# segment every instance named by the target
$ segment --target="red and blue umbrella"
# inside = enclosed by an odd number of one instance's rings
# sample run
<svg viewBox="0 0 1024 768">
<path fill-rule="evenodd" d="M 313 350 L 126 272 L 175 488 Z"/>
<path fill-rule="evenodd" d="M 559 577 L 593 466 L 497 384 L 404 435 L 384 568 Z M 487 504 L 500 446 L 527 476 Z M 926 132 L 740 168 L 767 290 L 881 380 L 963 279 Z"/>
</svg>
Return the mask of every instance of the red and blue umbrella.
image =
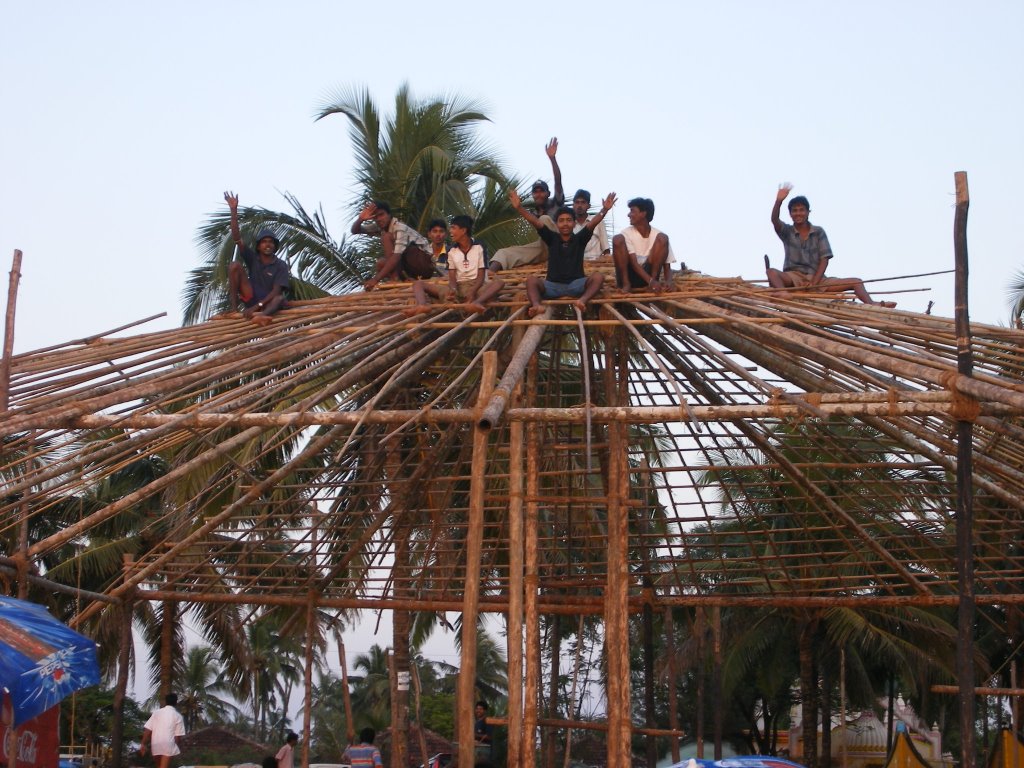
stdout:
<svg viewBox="0 0 1024 768">
<path fill-rule="evenodd" d="M 0 683 L 9 693 L 12 702 L 15 726 L 46 711 L 77 690 L 97 684 L 100 678 L 95 643 L 52 617 L 41 605 L 0 596 Z"/>
</svg>

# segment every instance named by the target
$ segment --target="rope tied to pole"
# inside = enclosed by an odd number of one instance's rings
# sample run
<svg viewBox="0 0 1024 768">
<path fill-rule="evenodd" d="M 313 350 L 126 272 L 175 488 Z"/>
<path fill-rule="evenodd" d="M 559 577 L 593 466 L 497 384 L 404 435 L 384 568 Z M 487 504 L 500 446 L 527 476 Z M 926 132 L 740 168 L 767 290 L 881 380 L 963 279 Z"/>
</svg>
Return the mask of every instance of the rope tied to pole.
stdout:
<svg viewBox="0 0 1024 768">
<path fill-rule="evenodd" d="M 949 413 L 956 421 L 975 422 L 979 416 L 981 409 L 979 401 L 975 398 L 959 389 L 956 385 L 961 375 L 956 371 L 949 371 L 942 374 L 940 378 L 943 387 L 949 390 L 952 397 L 949 409 Z"/>
</svg>

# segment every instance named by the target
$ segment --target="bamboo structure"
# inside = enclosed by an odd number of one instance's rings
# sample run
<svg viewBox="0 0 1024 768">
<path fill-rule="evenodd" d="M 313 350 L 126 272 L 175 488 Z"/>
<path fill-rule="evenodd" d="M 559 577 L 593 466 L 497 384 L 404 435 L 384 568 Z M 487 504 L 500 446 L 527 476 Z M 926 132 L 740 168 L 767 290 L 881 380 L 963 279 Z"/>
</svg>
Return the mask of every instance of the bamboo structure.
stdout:
<svg viewBox="0 0 1024 768">
<path fill-rule="evenodd" d="M 645 732 L 630 712 L 628 620 L 644 612 L 671 622 L 671 609 L 763 607 L 1018 605 L 1024 602 L 1024 556 L 1000 543 L 1024 537 L 1024 331 L 854 303 L 845 295 L 770 290 L 745 280 L 688 272 L 661 294 L 604 292 L 580 318 L 565 300 L 528 320 L 522 299 L 527 269 L 503 273 L 507 287 L 486 315 L 467 315 L 447 304 L 410 319 L 403 287 L 295 303 L 264 329 L 237 318 L 152 333 L 113 333 L 8 357 L 7 411 L 0 427 L 0 532 L 11 547 L 0 561 L 0 575 L 36 590 L 63 588 L 93 538 L 130 530 L 139 550 L 115 576 L 83 584 L 77 624 L 85 630 L 136 601 L 158 601 L 175 616 L 198 604 L 258 606 L 314 616 L 356 609 L 463 613 L 459 735 L 463 760 L 471 753 L 476 620 L 479 613 L 509 614 L 516 760 L 532 767 L 538 729 L 556 727 L 541 717 L 540 616 L 587 616 L 601 621 L 608 667 L 608 751 L 626 766 L 632 734 Z M 163 468 L 116 498 L 95 490 L 151 457 Z M 973 525 L 964 526 L 960 495 L 969 479 Z M 970 582 L 963 571 L 965 546 L 974 558 Z M 965 337 L 969 342 L 971 367 L 961 365 Z"/>
</svg>

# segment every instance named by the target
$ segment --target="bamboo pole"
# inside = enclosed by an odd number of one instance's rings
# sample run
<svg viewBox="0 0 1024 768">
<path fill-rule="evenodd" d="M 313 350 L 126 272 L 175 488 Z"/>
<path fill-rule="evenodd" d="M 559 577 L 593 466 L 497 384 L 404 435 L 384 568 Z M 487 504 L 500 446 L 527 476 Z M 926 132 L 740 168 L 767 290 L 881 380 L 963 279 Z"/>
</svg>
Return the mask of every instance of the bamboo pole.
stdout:
<svg viewBox="0 0 1024 768">
<path fill-rule="evenodd" d="M 346 744 L 355 744 L 356 735 L 355 731 L 354 720 L 348 679 L 346 654 L 344 642 L 340 632 L 337 636 L 339 662 L 342 685 L 342 693 L 343 705 L 346 722 Z"/>
<path fill-rule="evenodd" d="M 508 667 L 508 750 L 507 761 L 509 765 L 518 766 L 522 764 L 523 739 L 523 705 L 524 701 L 523 664 L 524 538 L 523 504 L 524 500 L 524 427 L 522 422 L 513 422 L 509 428 L 509 564 L 507 653 Z M 522 385 L 516 385 L 512 390 L 512 402 L 517 400 Z"/>
<path fill-rule="evenodd" d="M 975 700 L 973 691 L 975 676 L 973 657 L 975 618 L 974 585 L 972 457 L 973 453 L 973 422 L 962 418 L 957 423 L 957 470 L 956 545 L 958 569 L 958 597 L 957 670 L 960 704 L 961 768 L 974 768 L 976 761 L 976 740 L 974 726 Z M 957 341 L 957 371 L 960 378 L 969 381 L 973 374 L 973 363 L 968 302 L 968 279 L 967 222 L 969 195 L 966 172 L 957 172 L 955 176 L 956 202 L 954 225 L 954 245 L 956 268 L 955 291 L 955 318 Z"/>
<path fill-rule="evenodd" d="M 535 768 L 540 678 L 539 583 L 539 559 L 538 546 L 539 508 L 536 498 L 538 494 L 541 439 L 541 430 L 537 423 L 526 422 L 526 513 L 524 523 L 524 581 L 525 645 L 526 649 L 523 728 L 521 736 L 520 758 L 523 768 Z M 527 368 L 526 402 L 532 405 L 537 400 L 537 361 L 535 356 Z"/>
<path fill-rule="evenodd" d="M 609 426 L 609 501 L 607 515 L 607 582 L 605 590 L 605 648 L 608 671 L 607 693 L 608 709 L 608 759 L 610 765 L 625 766 L 631 763 L 631 729 L 629 675 L 629 643 L 626 606 L 628 602 L 629 579 L 626 565 L 628 558 L 628 507 L 624 502 L 628 496 L 627 443 L 623 424 L 615 423 Z M 607 402 L 621 403 L 621 388 L 626 385 L 624 352 L 620 346 L 606 346 L 605 386 Z"/>
<path fill-rule="evenodd" d="M 500 418 L 513 391 L 521 379 L 529 362 L 533 357 L 546 329 L 540 322 L 531 325 L 522 338 L 500 381 L 493 391 L 480 417 L 479 424 L 480 428 L 490 430 Z M 549 319 L 551 312 L 549 305 L 538 318 L 542 320 Z"/>
<path fill-rule="evenodd" d="M 7 412 L 9 405 L 9 399 L 11 368 L 11 362 L 13 351 L 15 320 L 18 288 L 21 275 L 22 251 L 15 249 L 13 255 L 12 266 L 9 276 L 9 285 L 6 309 L 2 359 L 0 359 L 0 411 Z"/>
<path fill-rule="evenodd" d="M 488 431 L 478 426 L 474 428 L 469 510 L 469 527 L 466 538 L 466 565 L 463 604 L 460 667 L 457 690 L 459 765 L 471 766 L 475 761 L 474 720 L 472 716 L 474 705 L 481 557 L 484 521 L 484 496 L 485 492 L 488 442 Z M 491 396 L 497 366 L 497 355 L 492 351 L 485 355 L 478 400 L 481 405 Z"/>
<path fill-rule="evenodd" d="M 303 681 L 303 719 L 301 763 L 302 768 L 306 768 L 309 764 L 311 735 L 312 701 L 312 686 L 314 659 L 314 648 L 316 639 L 319 635 L 316 618 L 315 594 L 310 593 L 306 608 L 306 622 L 305 651 Z"/>
</svg>

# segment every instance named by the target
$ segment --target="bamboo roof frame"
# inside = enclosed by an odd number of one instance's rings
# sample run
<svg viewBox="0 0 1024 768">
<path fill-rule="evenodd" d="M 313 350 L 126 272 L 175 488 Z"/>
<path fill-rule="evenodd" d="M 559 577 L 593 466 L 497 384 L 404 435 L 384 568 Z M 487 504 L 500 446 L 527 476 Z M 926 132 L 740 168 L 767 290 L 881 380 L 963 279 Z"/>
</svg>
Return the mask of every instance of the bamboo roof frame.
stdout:
<svg viewBox="0 0 1024 768">
<path fill-rule="evenodd" d="M 115 598 L 136 590 L 153 599 L 296 604 L 343 608 L 398 606 L 456 610 L 461 607 L 459 498 L 472 474 L 464 443 L 475 427 L 495 432 L 487 465 L 488 583 L 481 596 L 481 610 L 506 610 L 502 511 L 508 504 L 506 457 L 509 424 L 536 423 L 545 431 L 541 476 L 548 490 L 534 500 L 554 517 L 570 509 L 580 522 L 551 523 L 538 544 L 555 556 L 571 528 L 572 556 L 588 559 L 602 552 L 600 454 L 607 449 L 608 424 L 653 427 L 663 443 L 661 463 L 642 470 L 666 516 L 662 532 L 630 535 L 637 545 L 650 543 L 657 568 L 656 588 L 630 597 L 639 604 L 877 602 L 955 603 L 955 556 L 922 518 L 883 534 L 866 518 L 871 502 L 856 495 L 887 478 L 873 470 L 952 474 L 956 467 L 950 426 L 967 411 L 975 426 L 975 473 L 979 510 L 975 539 L 979 601 L 1015 603 L 1024 600 L 1024 557 L 995 544 L 1020 531 L 1024 491 L 1024 359 L 1021 330 L 972 325 L 975 372 L 970 378 L 956 373 L 956 335 L 951 320 L 805 293 L 780 296 L 742 280 L 687 273 L 665 294 L 603 295 L 583 320 L 563 301 L 535 320 L 526 319 L 521 289 L 525 272 L 508 276 L 509 287 L 491 311 L 479 319 L 438 304 L 430 315 L 410 319 L 402 313 L 409 298 L 403 287 L 297 303 L 264 331 L 243 320 L 218 320 L 158 333 L 100 338 L 12 357 L 9 410 L 3 424 L 5 489 L 0 530 L 11 531 L 27 515 L 44 515 L 60 499 L 79 492 L 142 453 L 172 451 L 182 456 L 166 475 L 27 548 L 31 561 L 153 496 L 166 495 L 188 475 L 217 467 L 220 475 L 165 511 L 171 535 L 106 591 Z M 735 475 L 771 466 L 777 487 L 835 518 L 814 534 L 837 551 L 830 579 L 811 572 L 832 567 L 807 553 L 735 554 L 747 546 L 707 527 L 731 518 L 730 504 L 697 476 L 714 463 L 728 460 Z M 433 536 L 416 556 L 432 566 L 429 580 L 419 568 L 401 602 L 388 564 L 392 519 L 409 500 L 384 489 L 391 478 L 419 489 L 409 513 L 428 516 Z M 633 342 L 627 377 L 628 405 L 604 404 L 593 380 L 590 398 L 581 398 L 579 339 L 583 336 L 591 376 L 602 370 L 611 339 L 621 336 Z M 825 423 L 864 427 L 889 447 L 883 466 L 859 466 L 855 446 L 865 436 L 807 429 L 803 457 L 782 452 L 775 432 Z M 600 574 L 543 575 L 561 594 L 541 593 L 543 611 L 601 611 Z M 777 522 L 764 515 L 773 492 L 736 487 L 750 513 L 737 519 L 748 542 Z M 836 485 L 826 495 L 810 477 L 824 452 L 833 454 L 836 473 L 853 472 L 860 491 Z M 268 532 L 289 532 L 225 581 L 224 571 L 205 567 L 218 554 L 264 551 Z M 475 402 L 483 356 L 490 349 L 507 365 L 487 403 Z M 544 380 L 533 403 L 510 403 L 511 392 L 534 357 Z M 376 478 L 339 479 L 337 467 L 323 465 L 324 451 L 333 451 L 335 462 L 378 461 Z M 933 522 L 946 521 L 954 508 L 952 482 L 938 482 L 929 494 Z M 221 505 L 228 488 L 232 503 L 197 527 L 182 509 L 214 496 Z M 356 493 L 374 500 L 363 515 L 338 514 L 340 495 Z M 732 591 L 702 574 L 724 560 L 742 589 Z M 357 581 L 334 578 L 353 566 L 355 544 L 370 546 Z M 421 444 L 401 457 L 378 447 L 404 441 Z M 292 451 L 276 470 L 258 466 L 275 451 Z M 642 454 L 635 444 L 629 448 L 634 487 Z M 428 501 L 445 498 L 447 518 L 440 522 Z M 649 506 L 633 488 L 629 504 L 635 513 Z M 700 554 L 688 540 L 695 526 L 702 529 Z M 421 455 L 425 445 L 438 447 L 432 460 Z M 630 560 L 630 571 L 639 579 L 641 562 Z"/>
</svg>

